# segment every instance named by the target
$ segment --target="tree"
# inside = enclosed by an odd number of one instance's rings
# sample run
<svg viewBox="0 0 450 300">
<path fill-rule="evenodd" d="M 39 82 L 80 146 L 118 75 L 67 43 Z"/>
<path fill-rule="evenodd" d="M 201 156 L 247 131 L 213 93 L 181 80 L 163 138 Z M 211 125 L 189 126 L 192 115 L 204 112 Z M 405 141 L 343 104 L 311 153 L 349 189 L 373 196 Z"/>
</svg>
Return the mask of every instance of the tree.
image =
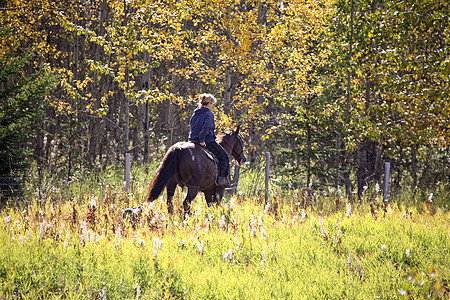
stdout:
<svg viewBox="0 0 450 300">
<path fill-rule="evenodd" d="M 358 194 L 361 195 L 365 186 L 381 179 L 383 160 L 390 160 L 399 168 L 404 167 L 406 158 L 411 162 L 413 179 L 417 170 L 416 152 L 428 147 L 448 149 L 448 130 L 444 128 L 448 122 L 448 63 L 445 57 L 448 57 L 448 6 L 439 1 L 382 1 L 336 1 L 336 7 L 330 28 L 330 43 L 335 74 L 331 79 L 342 91 L 339 105 L 342 109 L 339 117 L 346 137 L 346 151 L 353 151 L 358 181 Z M 343 89 L 347 81 L 348 86 L 346 94 Z"/>
<path fill-rule="evenodd" d="M 41 125 L 43 121 L 46 103 L 43 99 L 46 94 L 55 86 L 55 78 L 46 65 L 41 65 L 37 70 L 28 65 L 33 54 L 32 50 L 24 52 L 5 52 L 0 58 L 0 176 L 19 178 L 24 175 L 31 161 L 33 154 L 33 146 L 32 139 L 41 129 Z M 0 38 L 11 32 L 7 26 L 0 28 Z M 8 195 L 7 191 L 1 191 L 3 195 Z"/>
</svg>

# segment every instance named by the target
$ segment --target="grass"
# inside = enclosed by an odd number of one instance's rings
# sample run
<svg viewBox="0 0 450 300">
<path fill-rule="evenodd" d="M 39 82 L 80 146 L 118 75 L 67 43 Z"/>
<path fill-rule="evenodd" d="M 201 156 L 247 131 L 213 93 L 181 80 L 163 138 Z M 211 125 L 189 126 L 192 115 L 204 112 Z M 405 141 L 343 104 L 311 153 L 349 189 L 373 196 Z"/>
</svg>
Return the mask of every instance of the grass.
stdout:
<svg viewBox="0 0 450 300">
<path fill-rule="evenodd" d="M 121 189 L 120 180 L 108 182 L 103 176 L 101 184 L 82 186 L 81 181 L 58 186 L 46 193 L 43 201 L 32 195 L 28 203 L 3 209 L 0 214 L 0 299 L 22 298 L 27 299 L 70 298 L 107 299 L 280 299 L 372 299 L 419 298 L 448 299 L 450 295 L 449 211 L 426 201 L 406 206 L 397 201 L 385 208 L 369 204 L 368 198 L 360 205 L 346 205 L 336 192 L 321 193 L 306 210 L 301 208 L 301 193 L 279 191 L 270 197 L 271 205 L 264 205 L 264 195 L 257 192 L 257 174 L 243 174 L 240 194 L 228 197 L 219 206 L 207 207 L 202 197 L 198 196 L 193 204 L 191 216 L 184 218 L 181 212 L 183 191 L 178 191 L 175 197 L 176 214 L 168 216 L 163 196 L 151 204 L 146 203 L 141 216 L 134 220 L 122 220 L 122 208 L 140 205 L 148 178 L 144 175 L 137 177 L 131 194 L 127 195 Z M 435 199 L 440 203 L 447 203 L 447 199 Z"/>
</svg>

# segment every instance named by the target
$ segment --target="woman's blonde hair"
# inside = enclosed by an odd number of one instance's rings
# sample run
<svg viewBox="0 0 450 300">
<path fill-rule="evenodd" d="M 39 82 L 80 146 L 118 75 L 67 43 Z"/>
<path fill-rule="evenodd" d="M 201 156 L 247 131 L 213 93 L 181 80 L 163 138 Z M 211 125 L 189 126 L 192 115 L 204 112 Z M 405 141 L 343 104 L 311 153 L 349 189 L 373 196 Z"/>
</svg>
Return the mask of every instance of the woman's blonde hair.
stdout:
<svg viewBox="0 0 450 300">
<path fill-rule="evenodd" d="M 209 103 L 216 104 L 217 102 L 216 98 L 211 94 L 200 94 L 199 97 L 199 105 L 201 106 L 205 106 L 209 104 Z"/>
</svg>

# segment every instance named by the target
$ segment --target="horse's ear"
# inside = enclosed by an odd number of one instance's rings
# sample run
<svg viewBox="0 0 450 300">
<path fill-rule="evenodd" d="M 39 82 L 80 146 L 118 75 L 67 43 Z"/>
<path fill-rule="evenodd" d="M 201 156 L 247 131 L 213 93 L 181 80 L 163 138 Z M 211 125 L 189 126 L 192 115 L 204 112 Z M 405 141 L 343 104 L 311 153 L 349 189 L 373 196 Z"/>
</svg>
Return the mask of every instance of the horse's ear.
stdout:
<svg viewBox="0 0 450 300">
<path fill-rule="evenodd" d="M 237 135 L 238 133 L 239 135 L 240 125 L 241 124 L 239 124 L 236 129 L 235 131 Z"/>
</svg>

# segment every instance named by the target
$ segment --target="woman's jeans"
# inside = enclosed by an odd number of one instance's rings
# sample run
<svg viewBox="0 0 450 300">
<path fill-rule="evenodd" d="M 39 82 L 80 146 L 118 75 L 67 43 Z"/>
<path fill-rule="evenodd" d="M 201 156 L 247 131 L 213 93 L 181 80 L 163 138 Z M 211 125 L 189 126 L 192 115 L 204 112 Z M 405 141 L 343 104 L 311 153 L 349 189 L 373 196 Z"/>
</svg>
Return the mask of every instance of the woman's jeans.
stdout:
<svg viewBox="0 0 450 300">
<path fill-rule="evenodd" d="M 227 177 L 229 172 L 229 157 L 227 153 L 224 148 L 215 141 L 206 144 L 206 148 L 210 151 L 216 156 L 219 161 L 219 166 L 220 170 L 219 173 L 219 177 Z"/>
</svg>

